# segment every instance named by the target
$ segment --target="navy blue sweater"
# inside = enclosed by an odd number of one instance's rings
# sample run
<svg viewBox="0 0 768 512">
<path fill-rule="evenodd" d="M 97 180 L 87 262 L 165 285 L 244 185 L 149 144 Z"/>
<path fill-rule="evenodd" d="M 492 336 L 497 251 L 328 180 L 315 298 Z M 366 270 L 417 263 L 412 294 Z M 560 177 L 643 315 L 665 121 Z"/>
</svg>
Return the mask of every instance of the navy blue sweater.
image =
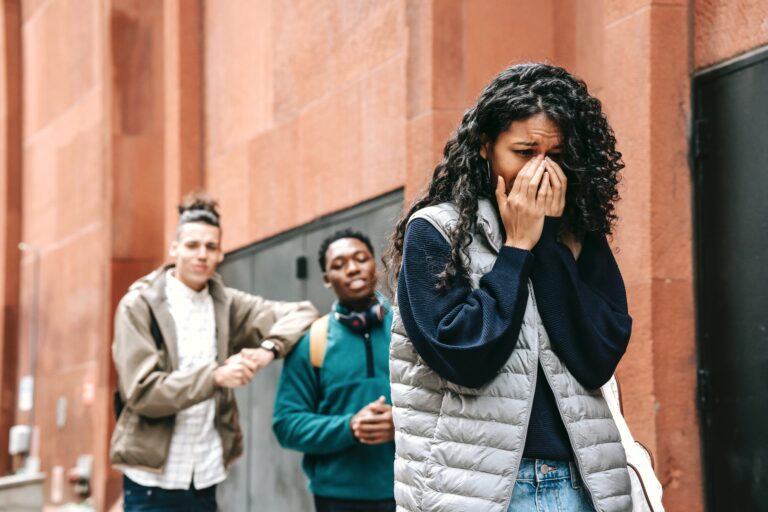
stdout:
<svg viewBox="0 0 768 512">
<path fill-rule="evenodd" d="M 492 269 L 481 278 L 478 288 L 473 290 L 467 283 L 454 283 L 447 291 L 436 290 L 436 277 L 443 269 L 450 256 L 450 245 L 428 221 L 416 218 L 408 227 L 405 238 L 403 259 L 397 292 L 398 304 L 405 329 L 418 352 L 428 365 L 444 378 L 461 385 L 478 388 L 493 378 L 515 348 L 528 298 L 527 280 L 532 281 L 539 311 L 555 352 L 574 376 L 587 388 L 597 389 L 610 378 L 626 348 L 631 333 L 631 319 L 627 313 L 626 293 L 620 272 L 604 236 L 586 235 L 578 262 L 566 246 L 556 240 L 560 219 L 547 217 L 541 239 L 532 252 L 503 246 Z M 572 460 L 572 450 L 553 395 L 540 366 L 524 452 L 524 457 Z"/>
</svg>

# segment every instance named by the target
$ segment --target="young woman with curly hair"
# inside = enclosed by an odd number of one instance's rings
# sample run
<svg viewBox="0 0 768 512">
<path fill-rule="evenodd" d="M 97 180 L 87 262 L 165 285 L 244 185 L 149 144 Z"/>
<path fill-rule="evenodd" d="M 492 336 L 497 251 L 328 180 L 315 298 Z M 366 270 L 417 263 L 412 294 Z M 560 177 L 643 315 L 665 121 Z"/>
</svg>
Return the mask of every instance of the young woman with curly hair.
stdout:
<svg viewBox="0 0 768 512">
<path fill-rule="evenodd" d="M 523 64 L 510 67 L 494 78 L 464 116 L 456 133 L 447 143 L 425 195 L 417 199 L 396 226 L 386 261 L 398 286 L 391 350 L 391 375 L 397 450 L 395 495 L 401 511 L 616 511 L 631 510 L 630 482 L 620 437 L 599 388 L 609 380 L 626 349 L 632 327 L 622 278 L 606 239 L 615 220 L 618 174 L 624 166 L 599 101 L 588 93 L 586 84 L 559 67 L 542 64 Z"/>
</svg>

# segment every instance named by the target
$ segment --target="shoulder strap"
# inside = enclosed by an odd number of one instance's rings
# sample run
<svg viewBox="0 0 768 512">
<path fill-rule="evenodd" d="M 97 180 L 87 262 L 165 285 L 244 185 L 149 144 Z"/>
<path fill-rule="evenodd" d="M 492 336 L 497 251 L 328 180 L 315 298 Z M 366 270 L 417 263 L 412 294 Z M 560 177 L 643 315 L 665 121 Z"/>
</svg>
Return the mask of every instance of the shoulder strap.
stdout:
<svg viewBox="0 0 768 512">
<path fill-rule="evenodd" d="M 157 348 L 160 349 L 163 342 L 163 338 L 157 321 L 151 308 L 149 309 L 150 321 L 150 332 Z M 126 403 L 120 393 L 119 389 L 115 389 L 113 399 L 113 403 L 116 419 L 119 419 L 121 413 Z"/>
<path fill-rule="evenodd" d="M 150 330 L 152 337 L 155 342 L 157 348 L 159 349 L 163 342 L 163 338 L 158 324 L 154 314 L 151 308 L 149 309 L 150 317 Z"/>
<path fill-rule="evenodd" d="M 312 323 L 310 329 L 310 360 L 312 367 L 319 369 L 322 365 L 325 353 L 327 342 L 329 318 L 328 313 Z"/>
</svg>

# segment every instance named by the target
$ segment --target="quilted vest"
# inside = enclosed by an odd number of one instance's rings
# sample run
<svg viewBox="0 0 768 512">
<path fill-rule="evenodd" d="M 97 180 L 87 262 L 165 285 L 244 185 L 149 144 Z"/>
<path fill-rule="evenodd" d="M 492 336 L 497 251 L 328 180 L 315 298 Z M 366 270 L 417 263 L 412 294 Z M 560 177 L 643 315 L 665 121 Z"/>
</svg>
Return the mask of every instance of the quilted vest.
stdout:
<svg viewBox="0 0 768 512">
<path fill-rule="evenodd" d="M 441 377 L 425 363 L 409 340 L 395 304 L 390 351 L 390 369 L 396 449 L 395 470 L 395 494 L 398 512 L 507 512 L 525 443 L 539 364 L 553 392 L 573 449 L 576 464 L 597 512 L 631 512 L 630 482 L 620 435 L 600 390 L 585 389 L 568 370 L 553 351 L 537 308 L 532 286 L 529 281 L 529 297 L 516 347 L 495 378 L 478 389 L 460 386 Z M 472 286 L 476 288 L 481 277 L 492 268 L 502 243 L 500 226 L 493 203 L 482 199 L 478 209 L 478 231 L 469 248 L 468 268 Z M 408 222 L 418 218 L 428 220 L 448 241 L 448 233 L 458 219 L 458 213 L 452 204 L 445 203 L 417 211 Z"/>
</svg>

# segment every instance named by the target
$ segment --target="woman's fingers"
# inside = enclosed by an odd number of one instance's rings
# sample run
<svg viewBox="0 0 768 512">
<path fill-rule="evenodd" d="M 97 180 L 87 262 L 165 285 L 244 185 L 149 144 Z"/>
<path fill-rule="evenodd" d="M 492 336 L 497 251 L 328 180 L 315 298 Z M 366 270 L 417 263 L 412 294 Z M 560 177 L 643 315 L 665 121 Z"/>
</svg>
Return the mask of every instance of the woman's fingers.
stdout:
<svg viewBox="0 0 768 512">
<path fill-rule="evenodd" d="M 540 195 L 544 192 L 545 205 L 547 214 L 554 208 L 558 200 L 558 196 L 560 189 L 559 179 L 553 169 L 549 166 L 549 162 L 545 162 L 547 167 L 544 174 L 540 188 Z"/>
<path fill-rule="evenodd" d="M 528 185 L 529 185 L 532 175 L 532 171 L 536 168 L 534 164 L 538 159 L 529 160 L 516 176 L 510 191 L 510 196 L 520 196 L 525 197 Z"/>
<path fill-rule="evenodd" d="M 554 195 L 551 184 L 551 177 L 549 171 L 545 171 L 543 174 L 536 201 L 538 210 L 549 207 L 552 203 Z"/>
<path fill-rule="evenodd" d="M 521 193 L 525 194 L 525 192 L 535 171 L 543 158 L 541 155 L 531 159 L 527 162 L 516 176 L 509 195 L 516 195 Z"/>
<path fill-rule="evenodd" d="M 497 178 L 497 184 L 495 192 L 497 204 L 501 209 L 502 204 L 503 205 L 507 198 L 505 191 L 505 184 L 503 179 L 500 175 Z"/>
<path fill-rule="evenodd" d="M 567 184 L 567 178 L 561 166 L 551 158 L 548 158 L 549 163 L 551 168 L 554 169 L 555 173 L 560 181 L 564 188 Z"/>
<path fill-rule="evenodd" d="M 565 205 L 565 198 L 567 186 L 567 178 L 559 165 L 548 157 L 547 161 L 551 184 L 553 192 L 553 198 L 547 210 L 547 215 L 559 217 L 562 213 Z"/>
<path fill-rule="evenodd" d="M 544 159 L 540 158 L 538 165 L 528 183 L 526 189 L 526 195 L 528 200 L 531 204 L 535 203 L 539 188 L 546 169 L 546 163 Z"/>
<path fill-rule="evenodd" d="M 564 183 L 561 179 L 562 172 L 555 168 L 556 163 L 547 157 L 546 162 L 550 177 L 550 182 L 554 192 L 557 193 L 562 188 Z"/>
</svg>

